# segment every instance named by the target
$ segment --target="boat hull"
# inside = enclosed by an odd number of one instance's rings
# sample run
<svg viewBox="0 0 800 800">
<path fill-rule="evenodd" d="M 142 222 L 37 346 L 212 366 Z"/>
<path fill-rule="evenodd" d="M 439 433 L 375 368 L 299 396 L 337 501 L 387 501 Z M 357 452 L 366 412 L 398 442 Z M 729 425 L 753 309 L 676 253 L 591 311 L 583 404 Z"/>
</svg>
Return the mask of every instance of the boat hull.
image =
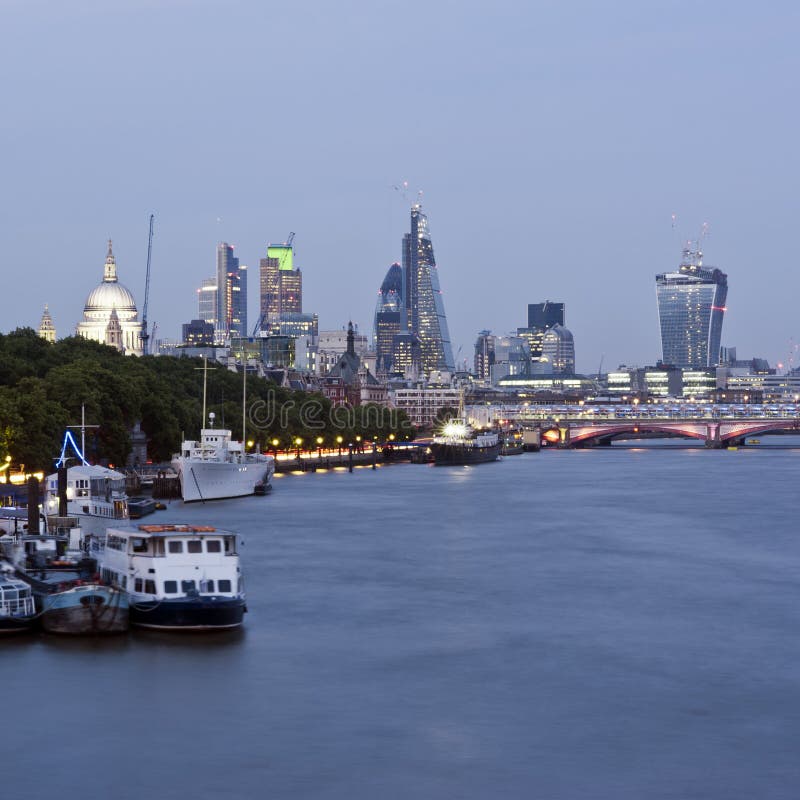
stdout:
<svg viewBox="0 0 800 800">
<path fill-rule="evenodd" d="M 76 635 L 95 635 L 121 633 L 127 631 L 129 626 L 129 616 L 128 599 L 126 593 L 111 587 L 98 584 L 85 584 L 60 592 L 52 593 L 41 598 L 41 624 L 44 630 L 52 633 Z"/>
<path fill-rule="evenodd" d="M 136 601 L 131 603 L 130 612 L 131 624 L 140 627 L 159 630 L 188 631 L 204 631 L 232 629 L 241 626 L 246 608 L 243 598 L 212 597 L 184 598 L 172 600 Z"/>
<path fill-rule="evenodd" d="M 471 447 L 458 444 L 432 443 L 430 448 L 436 465 L 466 465 L 496 461 L 500 453 L 501 445 L 498 443 L 481 447 L 475 446 Z"/>
<path fill-rule="evenodd" d="M 233 498 L 256 494 L 256 486 L 260 484 L 267 485 L 272 475 L 272 461 L 233 464 L 224 462 L 204 462 L 178 459 L 172 463 L 179 476 L 183 502 L 192 502 Z"/>
<path fill-rule="evenodd" d="M 4 616 L 0 617 L 0 637 L 6 635 L 26 632 L 32 629 L 37 621 L 37 614 L 25 616 Z"/>
</svg>

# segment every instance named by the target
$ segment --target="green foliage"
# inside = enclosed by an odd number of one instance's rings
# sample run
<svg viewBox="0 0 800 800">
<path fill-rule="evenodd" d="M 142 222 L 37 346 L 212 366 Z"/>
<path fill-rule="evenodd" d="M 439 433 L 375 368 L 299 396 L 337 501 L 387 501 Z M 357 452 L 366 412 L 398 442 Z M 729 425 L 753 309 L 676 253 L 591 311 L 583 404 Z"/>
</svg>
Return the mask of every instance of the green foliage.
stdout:
<svg viewBox="0 0 800 800">
<path fill-rule="evenodd" d="M 15 465 L 23 463 L 27 469 L 48 471 L 58 456 L 66 427 L 80 425 L 83 404 L 87 425 L 98 425 L 85 433 L 88 460 L 123 465 L 131 449 L 130 433 L 137 420 L 148 438 L 148 456 L 155 462 L 167 461 L 178 448 L 182 437 L 197 438 L 201 426 L 203 387 L 202 360 L 165 357 L 129 357 L 110 347 L 74 336 L 48 343 L 27 327 L 0 336 L 0 462 L 10 455 Z M 286 389 L 253 375 L 247 375 L 248 422 L 242 438 L 242 376 L 217 364 L 209 366 L 207 377 L 207 411 L 216 413 L 215 426 L 230 428 L 234 437 L 254 441 L 264 450 L 273 448 L 272 439 L 279 440 L 278 450 L 293 448 L 296 438 L 303 438 L 303 448 L 314 448 L 320 436 L 324 447 L 335 447 L 338 434 L 347 442 L 360 435 L 363 441 L 386 441 L 392 433 L 398 441 L 415 435 L 404 413 L 364 405 L 338 418 L 327 397 Z"/>
</svg>

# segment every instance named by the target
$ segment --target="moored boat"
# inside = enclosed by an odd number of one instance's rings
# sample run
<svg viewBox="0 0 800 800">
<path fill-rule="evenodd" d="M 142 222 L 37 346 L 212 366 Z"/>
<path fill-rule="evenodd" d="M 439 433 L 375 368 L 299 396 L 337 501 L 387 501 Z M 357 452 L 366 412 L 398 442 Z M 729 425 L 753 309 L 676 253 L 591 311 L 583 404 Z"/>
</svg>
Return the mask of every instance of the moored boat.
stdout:
<svg viewBox="0 0 800 800">
<path fill-rule="evenodd" d="M 492 431 L 484 432 L 474 430 L 463 418 L 452 420 L 446 424 L 440 434 L 434 436 L 430 448 L 436 465 L 465 465 L 496 461 L 500 454 L 501 444 L 498 433 Z"/>
<path fill-rule="evenodd" d="M 239 561 L 236 533 L 211 526 L 176 524 L 167 523 L 108 529 L 104 548 L 99 559 L 100 576 L 106 581 L 124 589 L 128 596 L 131 624 L 145 628 L 169 630 L 200 631 L 232 629 L 241 626 L 246 609 L 243 582 Z"/>
<path fill-rule="evenodd" d="M 506 456 L 520 454 L 524 452 L 524 443 L 522 430 L 517 428 L 504 429 L 500 434 L 501 444 L 501 455 Z"/>
<path fill-rule="evenodd" d="M 14 567 L 7 562 L 0 562 L 0 635 L 21 632 L 31 629 L 37 620 L 35 604 L 31 588 L 28 584 L 14 576 Z"/>
<path fill-rule="evenodd" d="M 137 519 L 155 512 L 157 508 L 157 502 L 151 498 L 143 497 L 135 497 L 128 500 L 128 511 L 130 519 Z"/>
</svg>

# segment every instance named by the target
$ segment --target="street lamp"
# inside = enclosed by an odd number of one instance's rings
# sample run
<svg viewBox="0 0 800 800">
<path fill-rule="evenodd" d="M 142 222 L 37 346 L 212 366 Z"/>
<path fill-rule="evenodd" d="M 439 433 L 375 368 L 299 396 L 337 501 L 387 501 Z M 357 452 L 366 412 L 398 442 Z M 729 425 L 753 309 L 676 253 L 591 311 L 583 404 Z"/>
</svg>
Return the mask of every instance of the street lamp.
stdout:
<svg viewBox="0 0 800 800">
<path fill-rule="evenodd" d="M 339 434 L 336 438 L 336 440 L 338 447 L 338 454 L 341 459 L 342 449 L 343 437 Z"/>
<path fill-rule="evenodd" d="M 357 435 L 356 438 L 357 446 L 357 448 L 360 452 L 361 448 L 361 445 L 362 437 L 359 435 Z"/>
<path fill-rule="evenodd" d="M 323 442 L 324 441 L 322 436 L 318 436 L 316 439 L 317 446 L 318 450 L 318 459 L 321 459 L 321 450 Z"/>
<path fill-rule="evenodd" d="M 301 457 L 301 451 L 300 449 L 303 442 L 303 439 L 300 437 L 296 437 L 295 442 L 295 444 L 297 448 L 297 455 L 298 461 Z"/>
<path fill-rule="evenodd" d="M 252 440 L 247 440 L 246 445 L 246 446 L 248 449 L 252 449 L 254 445 L 254 441 Z"/>
<path fill-rule="evenodd" d="M 273 448 L 274 456 L 277 460 L 277 450 L 280 443 L 278 438 L 273 438 L 271 442 Z"/>
</svg>

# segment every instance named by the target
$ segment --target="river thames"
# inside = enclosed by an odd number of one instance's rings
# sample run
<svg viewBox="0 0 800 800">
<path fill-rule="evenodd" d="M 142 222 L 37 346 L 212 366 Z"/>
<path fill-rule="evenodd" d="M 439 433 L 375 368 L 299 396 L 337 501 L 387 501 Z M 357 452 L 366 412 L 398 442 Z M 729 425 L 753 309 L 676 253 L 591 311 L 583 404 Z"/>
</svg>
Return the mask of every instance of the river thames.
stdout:
<svg viewBox="0 0 800 800">
<path fill-rule="evenodd" d="M 0 641 L 4 733 L 0 795 L 21 798 L 381 798 L 648 798 L 797 798 L 800 785 L 800 693 L 798 477 L 800 439 L 775 437 L 776 447 L 716 451 L 680 446 L 618 447 L 519 455 L 495 464 L 455 468 L 408 465 L 277 477 L 272 495 L 186 507 L 178 503 L 146 521 L 193 521 L 240 531 L 249 609 L 242 632 L 201 636 L 134 631 L 130 636 L 105 640 L 70 640 L 42 634 Z"/>
</svg>

